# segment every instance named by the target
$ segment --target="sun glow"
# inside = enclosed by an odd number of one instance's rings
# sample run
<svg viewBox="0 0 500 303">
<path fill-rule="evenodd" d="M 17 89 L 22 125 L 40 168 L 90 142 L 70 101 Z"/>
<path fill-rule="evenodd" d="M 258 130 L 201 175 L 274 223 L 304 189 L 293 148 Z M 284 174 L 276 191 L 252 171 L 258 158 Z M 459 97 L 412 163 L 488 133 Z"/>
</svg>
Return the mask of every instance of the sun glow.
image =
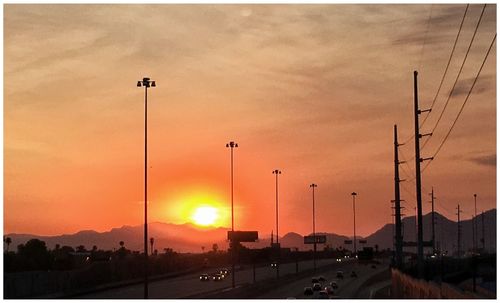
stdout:
<svg viewBox="0 0 500 303">
<path fill-rule="evenodd" d="M 216 208 L 208 206 L 201 206 L 203 207 L 198 207 L 195 211 L 192 217 L 192 219 L 195 224 L 204 226 L 213 225 L 219 216 Z"/>
</svg>

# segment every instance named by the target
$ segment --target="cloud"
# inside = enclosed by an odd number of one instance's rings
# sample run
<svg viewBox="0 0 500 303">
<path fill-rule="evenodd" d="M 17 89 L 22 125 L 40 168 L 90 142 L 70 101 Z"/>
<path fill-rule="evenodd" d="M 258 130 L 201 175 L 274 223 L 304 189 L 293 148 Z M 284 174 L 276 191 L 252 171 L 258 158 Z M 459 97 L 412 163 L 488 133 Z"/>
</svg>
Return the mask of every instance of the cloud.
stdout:
<svg viewBox="0 0 500 303">
<path fill-rule="evenodd" d="M 494 77 L 488 76 L 480 77 L 476 83 L 472 92 L 475 94 L 479 94 L 485 92 L 489 90 L 494 89 L 495 85 L 495 81 Z M 456 85 L 452 93 L 452 97 L 469 94 L 468 93 L 473 83 L 474 78 L 469 78 L 467 79 L 459 80 Z"/>
<path fill-rule="evenodd" d="M 470 162 L 471 161 L 475 163 L 481 165 L 489 166 L 495 168 L 496 166 L 496 154 L 489 154 L 491 155 L 486 155 L 470 158 Z"/>
</svg>

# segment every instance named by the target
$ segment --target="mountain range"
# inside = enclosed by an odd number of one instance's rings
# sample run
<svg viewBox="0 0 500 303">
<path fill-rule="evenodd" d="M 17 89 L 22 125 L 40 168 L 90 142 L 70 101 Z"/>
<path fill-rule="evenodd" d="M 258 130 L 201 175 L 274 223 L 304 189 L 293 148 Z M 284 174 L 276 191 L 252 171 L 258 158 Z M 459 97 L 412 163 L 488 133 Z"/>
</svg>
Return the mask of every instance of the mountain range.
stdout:
<svg viewBox="0 0 500 303">
<path fill-rule="evenodd" d="M 148 225 L 149 236 L 154 238 L 154 248 L 161 252 L 166 248 L 171 248 L 175 251 L 197 253 L 212 250 L 215 243 L 221 251 L 228 249 L 227 233 L 228 229 L 223 227 L 211 229 L 201 228 L 189 223 L 179 225 L 167 223 L 154 222 Z M 119 242 L 124 241 L 126 248 L 135 251 L 143 251 L 143 225 L 136 226 L 124 226 L 105 232 L 98 232 L 90 230 L 84 230 L 76 233 L 57 236 L 42 236 L 27 234 L 7 234 L 6 237 L 10 237 L 12 241 L 9 248 L 16 249 L 18 245 L 26 242 L 30 239 L 36 238 L 46 242 L 47 247 L 51 249 L 57 244 L 75 247 L 83 244 L 87 249 L 91 249 L 94 245 L 101 249 L 116 249 L 120 247 Z M 435 231 L 436 245 L 446 251 L 452 252 L 456 251 L 458 228 L 457 222 L 450 220 L 436 212 L 435 217 L 436 224 Z M 376 246 L 380 249 L 392 248 L 393 244 L 394 224 L 387 224 L 367 237 L 356 237 L 367 241 L 367 244 L 358 244 L 358 250 L 364 246 Z M 484 213 L 485 246 L 488 251 L 496 251 L 496 208 Z M 303 236 L 294 232 L 290 232 L 279 238 L 282 247 L 298 248 L 300 250 L 309 250 L 313 245 L 303 244 Z M 317 232 L 318 235 L 326 235 L 327 240 L 325 244 L 318 245 L 318 249 L 322 249 L 326 245 L 333 248 L 344 247 L 351 249 L 352 244 L 345 245 L 344 241 L 353 237 L 331 233 Z M 465 251 L 471 248 L 473 244 L 472 219 L 461 221 L 461 250 Z M 403 218 L 404 241 L 416 241 L 415 216 Z M 423 216 L 424 241 L 431 240 L 431 212 Z M 262 248 L 270 245 L 271 237 L 264 237 L 253 243 L 245 243 L 244 245 L 250 248 Z M 482 227 L 482 220 L 479 214 L 477 221 L 478 246 L 481 247 Z M 415 248 L 404 248 L 409 251 L 415 251 Z"/>
</svg>

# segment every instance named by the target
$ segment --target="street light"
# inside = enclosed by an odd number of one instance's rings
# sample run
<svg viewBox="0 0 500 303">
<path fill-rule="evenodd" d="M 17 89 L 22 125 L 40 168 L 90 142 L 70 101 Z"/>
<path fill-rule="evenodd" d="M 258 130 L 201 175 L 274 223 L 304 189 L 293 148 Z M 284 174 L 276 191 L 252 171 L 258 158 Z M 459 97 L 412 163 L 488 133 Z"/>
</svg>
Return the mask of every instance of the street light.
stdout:
<svg viewBox="0 0 500 303">
<path fill-rule="evenodd" d="M 473 240 L 474 238 L 473 245 L 473 252 L 476 253 L 477 253 L 477 226 L 476 222 L 477 210 L 477 204 L 476 197 L 477 199 L 477 194 L 474 194 L 474 210 L 473 229 Z"/>
<path fill-rule="evenodd" d="M 144 157 L 145 157 L 144 168 L 144 227 L 144 252 L 145 256 L 144 261 L 144 298 L 147 299 L 148 297 L 148 239 L 147 216 L 147 168 L 147 96 L 148 88 L 152 87 L 156 87 L 156 83 L 149 78 L 145 76 L 142 80 L 137 82 L 137 87 L 144 87 L 145 99 L 144 98 L 145 110 L 145 135 L 144 148 L 145 152 Z"/>
<path fill-rule="evenodd" d="M 281 173 L 281 171 L 277 169 L 275 169 L 272 173 L 276 175 L 276 243 L 277 255 L 276 274 L 278 279 L 279 277 L 280 255 L 279 235 L 279 226 L 278 221 L 279 223 L 278 210 L 278 177 Z"/>
<path fill-rule="evenodd" d="M 315 194 L 315 188 L 318 186 L 314 183 L 309 186 L 312 188 L 312 193 L 313 211 L 313 236 L 314 240 L 313 247 L 313 263 L 314 273 L 316 270 L 316 254 L 317 246 L 316 242 L 315 225 L 315 197 L 314 192 Z"/>
<path fill-rule="evenodd" d="M 231 162 L 231 224 L 232 236 L 230 240 L 231 249 L 232 269 L 231 275 L 232 277 L 232 286 L 234 289 L 235 285 L 235 247 L 233 239 L 234 235 L 234 201 L 233 196 L 234 198 L 233 191 L 233 149 L 239 146 L 238 145 L 238 144 L 232 141 L 226 144 L 226 148 L 230 148 Z"/>
<path fill-rule="evenodd" d="M 352 192 L 351 194 L 353 198 L 353 205 L 354 223 L 354 236 L 353 245 L 353 249 L 355 256 L 357 256 L 356 241 L 356 225 L 355 208 L 355 198 L 357 194 L 356 192 Z"/>
</svg>

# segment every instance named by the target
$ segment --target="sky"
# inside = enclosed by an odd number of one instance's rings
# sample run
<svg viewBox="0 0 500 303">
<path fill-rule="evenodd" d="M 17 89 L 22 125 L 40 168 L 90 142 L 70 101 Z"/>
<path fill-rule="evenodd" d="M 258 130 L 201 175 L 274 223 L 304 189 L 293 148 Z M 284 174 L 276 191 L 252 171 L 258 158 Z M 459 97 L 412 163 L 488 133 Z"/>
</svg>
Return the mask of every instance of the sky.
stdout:
<svg viewBox="0 0 500 303">
<path fill-rule="evenodd" d="M 303 234 L 312 232 L 312 193 L 309 184 L 315 183 L 316 230 L 352 236 L 352 192 L 356 192 L 356 233 L 365 237 L 392 220 L 390 200 L 394 199 L 394 151 L 393 124 L 397 124 L 401 143 L 414 133 L 413 100 L 413 70 L 418 70 L 420 109 L 430 108 L 447 64 L 466 5 L 339 5 L 63 5 L 5 4 L 4 17 L 4 232 L 56 235 L 90 229 L 103 232 L 124 225 L 143 224 L 144 176 L 144 89 L 135 85 L 143 77 L 151 77 L 157 86 L 148 90 L 149 222 L 189 223 L 196 206 L 214 205 L 219 215 L 218 226 L 230 226 L 230 151 L 224 145 L 233 140 L 240 146 L 234 150 L 234 191 L 235 229 L 270 234 L 275 228 L 275 169 L 279 169 L 279 235 L 292 231 Z M 422 174 L 424 214 L 430 211 L 429 194 L 433 186 L 437 199 L 436 210 L 453 220 L 458 202 L 467 220 L 474 213 L 473 193 L 477 194 L 478 211 L 496 208 L 496 42 L 461 116 L 439 153 Z M 457 85 L 441 120 L 421 155 L 430 158 L 442 141 L 462 105 L 496 31 L 496 4 L 488 4 Z M 428 132 L 435 124 L 454 83 L 481 12 L 483 5 L 470 5 L 443 87 L 421 132 Z M 406 216 L 413 215 L 415 199 L 413 140 L 400 147 L 401 159 L 409 161 L 401 166 L 402 192 Z"/>
</svg>

